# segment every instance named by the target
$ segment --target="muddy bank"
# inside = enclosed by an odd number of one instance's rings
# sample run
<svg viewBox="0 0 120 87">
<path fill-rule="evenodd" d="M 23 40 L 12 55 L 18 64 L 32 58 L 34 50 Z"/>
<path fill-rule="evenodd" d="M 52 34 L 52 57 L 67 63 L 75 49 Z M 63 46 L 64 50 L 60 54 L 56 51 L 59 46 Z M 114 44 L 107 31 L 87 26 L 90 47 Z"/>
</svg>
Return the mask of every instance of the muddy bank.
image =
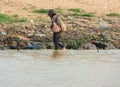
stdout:
<svg viewBox="0 0 120 87">
<path fill-rule="evenodd" d="M 67 49 L 120 49 L 120 22 L 119 18 L 100 17 L 78 17 L 64 16 L 62 18 L 67 27 L 67 31 L 62 33 L 61 37 L 61 41 L 67 43 Z M 44 22 L 32 20 L 30 20 L 24 23 L 5 24 L 0 24 L 0 48 L 3 49 L 52 49 L 54 48 L 52 40 L 52 32 L 50 28 L 50 22 L 48 21 Z"/>
</svg>

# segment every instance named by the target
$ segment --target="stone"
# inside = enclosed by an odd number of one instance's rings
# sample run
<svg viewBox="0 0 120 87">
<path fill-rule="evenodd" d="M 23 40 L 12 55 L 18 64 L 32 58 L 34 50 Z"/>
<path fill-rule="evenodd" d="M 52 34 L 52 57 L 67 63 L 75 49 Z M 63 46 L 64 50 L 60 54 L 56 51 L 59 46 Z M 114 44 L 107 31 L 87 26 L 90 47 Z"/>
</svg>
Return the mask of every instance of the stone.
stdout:
<svg viewBox="0 0 120 87">
<path fill-rule="evenodd" d="M 41 42 L 32 42 L 31 45 L 31 49 L 42 49 L 43 47 Z"/>
<path fill-rule="evenodd" d="M 98 49 L 104 49 L 108 46 L 106 44 L 98 41 L 94 41 L 90 43 L 94 44 L 97 48 Z"/>
<path fill-rule="evenodd" d="M 118 49 L 111 43 L 106 43 L 106 47 L 107 46 L 105 49 L 107 50 L 112 49 Z"/>
<path fill-rule="evenodd" d="M 90 43 L 85 43 L 87 44 L 79 45 L 81 46 L 77 49 L 81 49 L 92 50 L 97 50 L 96 46 L 94 44 Z"/>
</svg>

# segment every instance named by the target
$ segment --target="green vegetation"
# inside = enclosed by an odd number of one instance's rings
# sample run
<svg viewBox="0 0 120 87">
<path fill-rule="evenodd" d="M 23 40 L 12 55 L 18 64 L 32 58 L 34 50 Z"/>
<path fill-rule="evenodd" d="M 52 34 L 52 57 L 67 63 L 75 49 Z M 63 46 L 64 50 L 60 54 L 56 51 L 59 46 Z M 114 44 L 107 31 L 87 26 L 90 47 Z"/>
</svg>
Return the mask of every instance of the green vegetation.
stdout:
<svg viewBox="0 0 120 87">
<path fill-rule="evenodd" d="M 10 20 L 9 16 L 8 16 L 4 14 L 0 14 L 0 22 L 6 22 Z"/>
<path fill-rule="evenodd" d="M 74 13 L 69 15 L 73 16 L 77 16 L 90 17 L 94 17 L 94 14 L 88 13 Z"/>
<path fill-rule="evenodd" d="M 81 9 L 77 8 L 72 8 L 74 9 L 69 9 L 67 10 L 73 13 L 85 13 L 85 11 Z"/>
<path fill-rule="evenodd" d="M 95 13 L 87 13 L 83 10 L 78 9 L 74 8 L 76 9 L 69 9 L 67 10 L 73 13 L 70 13 L 70 16 L 80 16 L 89 17 L 93 17 Z"/>
<path fill-rule="evenodd" d="M 86 39 L 85 39 L 79 38 L 81 39 L 71 40 L 67 41 L 67 48 L 70 49 L 77 49 L 80 45 L 88 42 Z"/>
<path fill-rule="evenodd" d="M 25 18 L 18 18 L 18 15 L 9 16 L 5 14 L 0 14 L 0 23 L 11 23 L 22 22 L 26 22 L 28 20 Z"/>
<path fill-rule="evenodd" d="M 69 49 L 73 49 L 77 48 L 77 44 L 75 40 L 69 40 L 67 43 L 67 48 Z"/>
<path fill-rule="evenodd" d="M 67 10 L 75 13 L 80 13 L 82 11 L 79 9 L 74 8 L 76 9 L 69 9 Z"/>
<path fill-rule="evenodd" d="M 94 15 L 90 13 L 83 13 L 85 14 L 81 14 L 81 16 L 89 17 L 93 17 Z"/>
<path fill-rule="evenodd" d="M 39 9 L 37 10 L 33 10 L 34 14 L 35 13 L 47 14 L 49 10 L 50 9 Z M 54 10 L 58 13 L 62 13 L 62 9 L 58 8 L 57 8 Z"/>
<path fill-rule="evenodd" d="M 40 9 L 38 10 L 33 10 L 34 13 L 39 13 L 43 14 L 48 13 L 49 9 Z"/>
<path fill-rule="evenodd" d="M 46 49 L 54 49 L 54 45 L 50 43 L 46 43 L 45 45 Z"/>
<path fill-rule="evenodd" d="M 62 9 L 58 8 L 57 8 L 54 10 L 58 13 L 62 14 Z"/>
<path fill-rule="evenodd" d="M 83 10 L 78 9 L 74 8 L 76 9 L 69 9 L 66 11 L 71 12 L 73 13 L 69 13 L 71 17 L 72 16 L 80 16 L 89 17 L 93 17 L 95 13 L 87 13 Z M 33 10 L 34 14 L 35 13 L 47 14 L 49 10 L 50 9 L 40 9 L 38 10 Z M 63 9 L 57 8 L 55 8 L 55 11 L 60 14 L 64 13 L 63 12 Z"/>
<path fill-rule="evenodd" d="M 76 49 L 81 45 L 89 42 L 95 39 L 93 36 L 89 35 L 85 38 L 79 38 L 72 40 L 68 40 L 67 43 L 67 48 L 70 49 Z"/>
<path fill-rule="evenodd" d="M 115 17 L 120 17 L 120 14 L 114 13 L 109 13 L 111 14 L 107 14 L 106 16 Z"/>
</svg>

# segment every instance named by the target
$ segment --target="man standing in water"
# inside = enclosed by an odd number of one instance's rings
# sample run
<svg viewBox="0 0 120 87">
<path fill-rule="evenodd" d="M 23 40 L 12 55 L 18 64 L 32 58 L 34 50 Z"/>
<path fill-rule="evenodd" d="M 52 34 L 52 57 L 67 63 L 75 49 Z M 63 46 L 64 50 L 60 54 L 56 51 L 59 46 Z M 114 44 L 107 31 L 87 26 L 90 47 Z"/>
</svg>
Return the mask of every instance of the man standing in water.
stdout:
<svg viewBox="0 0 120 87">
<path fill-rule="evenodd" d="M 48 14 L 51 19 L 52 23 L 51 24 L 51 28 L 53 32 L 53 40 L 55 48 L 56 51 L 59 47 L 64 48 L 66 46 L 64 45 L 60 42 L 59 42 L 61 31 L 61 26 L 59 16 L 60 15 L 56 14 L 56 12 L 52 9 L 50 9 L 48 13 Z"/>
</svg>

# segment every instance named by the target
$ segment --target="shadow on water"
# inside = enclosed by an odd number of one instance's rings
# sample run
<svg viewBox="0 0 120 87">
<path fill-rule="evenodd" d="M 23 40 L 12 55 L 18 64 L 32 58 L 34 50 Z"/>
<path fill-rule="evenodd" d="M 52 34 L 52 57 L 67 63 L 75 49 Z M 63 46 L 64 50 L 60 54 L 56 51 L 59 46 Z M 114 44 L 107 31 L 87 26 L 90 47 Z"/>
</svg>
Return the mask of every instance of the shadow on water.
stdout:
<svg viewBox="0 0 120 87">
<path fill-rule="evenodd" d="M 63 56 L 65 55 L 63 51 L 59 50 L 54 50 L 51 55 L 52 60 L 53 59 L 57 59 L 65 57 Z"/>
</svg>

